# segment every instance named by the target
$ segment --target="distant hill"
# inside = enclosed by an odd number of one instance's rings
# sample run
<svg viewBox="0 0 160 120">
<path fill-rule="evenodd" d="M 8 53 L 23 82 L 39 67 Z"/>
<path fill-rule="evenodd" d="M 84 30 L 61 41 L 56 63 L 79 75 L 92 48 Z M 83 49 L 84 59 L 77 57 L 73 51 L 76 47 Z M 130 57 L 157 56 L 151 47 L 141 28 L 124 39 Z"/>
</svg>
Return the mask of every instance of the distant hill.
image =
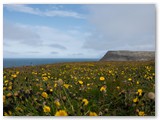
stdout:
<svg viewBox="0 0 160 120">
<path fill-rule="evenodd" d="M 102 61 L 154 61 L 155 59 L 155 52 L 153 51 L 109 51 L 99 60 Z"/>
</svg>

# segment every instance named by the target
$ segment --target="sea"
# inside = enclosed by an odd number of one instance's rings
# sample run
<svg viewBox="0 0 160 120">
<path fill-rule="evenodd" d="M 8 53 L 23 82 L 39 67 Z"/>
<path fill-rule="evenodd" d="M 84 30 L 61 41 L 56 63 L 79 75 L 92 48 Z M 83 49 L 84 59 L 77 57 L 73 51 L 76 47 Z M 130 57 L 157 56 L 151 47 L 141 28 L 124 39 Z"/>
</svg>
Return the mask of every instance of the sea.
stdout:
<svg viewBox="0 0 160 120">
<path fill-rule="evenodd" d="M 28 66 L 41 65 L 48 64 L 61 63 L 68 62 L 86 62 L 93 61 L 97 61 L 100 59 L 96 58 L 90 58 L 92 59 L 84 58 L 3 58 L 3 68 L 9 68 L 13 67 Z"/>
</svg>

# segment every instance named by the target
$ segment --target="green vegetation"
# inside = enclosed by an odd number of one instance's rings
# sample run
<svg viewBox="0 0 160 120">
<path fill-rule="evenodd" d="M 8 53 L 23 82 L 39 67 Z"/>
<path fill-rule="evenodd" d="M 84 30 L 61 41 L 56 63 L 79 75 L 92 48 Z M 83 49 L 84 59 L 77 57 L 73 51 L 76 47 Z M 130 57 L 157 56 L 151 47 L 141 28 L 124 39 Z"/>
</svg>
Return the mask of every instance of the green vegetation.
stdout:
<svg viewBox="0 0 160 120">
<path fill-rule="evenodd" d="M 98 115 L 107 116 L 155 116 L 155 62 L 82 62 L 80 63 L 67 63 L 47 65 L 25 67 L 11 68 L 4 68 L 3 78 L 4 82 L 3 87 L 3 105 L 4 115 L 19 116 L 44 116 L 48 115 L 55 116 L 53 115 L 60 116 L 65 115 L 74 116 L 78 115 L 79 116 L 94 116 Z"/>
</svg>

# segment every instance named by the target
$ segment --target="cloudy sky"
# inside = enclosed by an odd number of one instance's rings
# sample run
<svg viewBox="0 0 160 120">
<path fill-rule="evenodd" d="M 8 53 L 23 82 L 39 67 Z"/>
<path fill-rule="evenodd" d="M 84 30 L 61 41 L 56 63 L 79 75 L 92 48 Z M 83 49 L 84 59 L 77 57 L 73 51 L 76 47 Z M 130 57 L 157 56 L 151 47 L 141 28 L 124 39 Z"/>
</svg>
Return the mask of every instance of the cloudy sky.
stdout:
<svg viewBox="0 0 160 120">
<path fill-rule="evenodd" d="M 132 50 L 145 51 L 143 50 L 151 51 L 155 51 L 156 31 L 156 10 L 155 5 L 117 5 L 89 5 L 85 4 L 80 5 L 58 4 L 22 4 L 5 4 L 3 7 L 3 53 L 4 58 L 99 58 L 103 56 L 108 50 Z"/>
</svg>

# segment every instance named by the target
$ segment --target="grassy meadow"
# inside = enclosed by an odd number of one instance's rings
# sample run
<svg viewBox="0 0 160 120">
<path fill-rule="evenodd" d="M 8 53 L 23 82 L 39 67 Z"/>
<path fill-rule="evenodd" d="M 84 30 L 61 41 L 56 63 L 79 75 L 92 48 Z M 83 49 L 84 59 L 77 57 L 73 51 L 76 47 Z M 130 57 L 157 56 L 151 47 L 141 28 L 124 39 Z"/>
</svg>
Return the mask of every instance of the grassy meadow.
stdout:
<svg viewBox="0 0 160 120">
<path fill-rule="evenodd" d="M 31 66 L 12 68 L 4 68 L 3 75 L 3 112 L 4 116 L 155 116 L 155 62 L 149 61 L 151 62 L 88 62 L 66 63 L 53 64 L 36 66 Z"/>
</svg>

